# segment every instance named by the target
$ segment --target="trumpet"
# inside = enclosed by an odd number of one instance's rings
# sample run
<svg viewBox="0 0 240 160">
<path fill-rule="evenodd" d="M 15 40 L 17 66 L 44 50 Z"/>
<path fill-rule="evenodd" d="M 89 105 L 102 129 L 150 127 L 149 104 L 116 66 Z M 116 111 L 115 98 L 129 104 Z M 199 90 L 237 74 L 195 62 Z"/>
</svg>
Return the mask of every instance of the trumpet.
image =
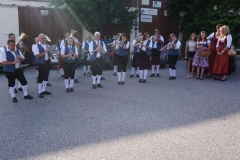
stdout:
<svg viewBox="0 0 240 160">
<path fill-rule="evenodd" d="M 142 41 L 142 40 L 138 43 L 137 42 L 134 46 L 133 44 L 134 47 L 138 45 L 142 45 L 141 44 L 140 42 L 142 42 L 145 43 L 147 40 Z"/>
<path fill-rule="evenodd" d="M 159 50 L 160 51 L 161 51 L 167 47 L 168 45 L 169 44 L 166 45 Z"/>
</svg>

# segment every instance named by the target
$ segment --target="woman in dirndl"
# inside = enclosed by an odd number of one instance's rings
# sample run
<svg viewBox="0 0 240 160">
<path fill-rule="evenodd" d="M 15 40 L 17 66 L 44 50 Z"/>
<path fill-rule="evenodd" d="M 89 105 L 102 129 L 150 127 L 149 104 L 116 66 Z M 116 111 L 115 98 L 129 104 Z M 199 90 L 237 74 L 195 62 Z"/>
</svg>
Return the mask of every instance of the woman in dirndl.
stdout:
<svg viewBox="0 0 240 160">
<path fill-rule="evenodd" d="M 192 66 L 192 74 L 194 71 L 195 67 L 197 67 L 197 74 L 196 79 L 198 79 L 202 80 L 203 78 L 203 76 L 205 68 L 209 67 L 208 56 L 201 56 L 200 52 L 205 51 L 210 50 L 210 41 L 206 39 L 207 35 L 206 37 L 206 33 L 205 31 L 201 31 L 199 38 L 198 36 L 197 45 L 197 53 L 196 51 L 195 55 L 193 59 Z M 200 67 L 201 69 L 201 74 L 200 71 Z"/>
<path fill-rule="evenodd" d="M 216 75 L 215 81 L 216 80 L 225 81 L 227 80 L 227 76 L 229 67 L 229 58 L 228 51 L 231 46 L 232 41 L 232 37 L 230 34 L 229 27 L 225 25 L 221 27 L 220 28 L 221 35 L 218 39 L 217 45 L 216 46 L 217 54 L 215 59 L 212 73 Z M 221 75 L 223 76 L 221 79 Z"/>
</svg>

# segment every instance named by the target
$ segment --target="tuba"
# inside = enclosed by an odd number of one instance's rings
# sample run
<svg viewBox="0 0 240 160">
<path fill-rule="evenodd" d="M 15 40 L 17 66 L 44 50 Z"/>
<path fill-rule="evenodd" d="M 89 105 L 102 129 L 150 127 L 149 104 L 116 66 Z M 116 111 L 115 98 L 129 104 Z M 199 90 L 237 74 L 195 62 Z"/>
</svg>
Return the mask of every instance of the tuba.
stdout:
<svg viewBox="0 0 240 160">
<path fill-rule="evenodd" d="M 15 44 L 16 46 L 15 47 L 15 51 L 17 49 L 17 45 L 20 44 L 18 43 L 28 37 L 23 31 L 17 40 Z M 20 68 L 22 69 L 23 66 L 22 65 L 21 60 L 19 63 Z"/>
<path fill-rule="evenodd" d="M 46 34 L 45 37 L 46 35 L 46 40 L 47 42 L 51 42 L 51 40 Z"/>
<path fill-rule="evenodd" d="M 77 31 L 70 29 L 70 36 L 68 36 L 74 39 L 74 42 L 79 42 L 77 38 L 74 37 L 74 36 Z M 79 49 L 79 46 L 75 43 L 76 48 Z"/>
</svg>

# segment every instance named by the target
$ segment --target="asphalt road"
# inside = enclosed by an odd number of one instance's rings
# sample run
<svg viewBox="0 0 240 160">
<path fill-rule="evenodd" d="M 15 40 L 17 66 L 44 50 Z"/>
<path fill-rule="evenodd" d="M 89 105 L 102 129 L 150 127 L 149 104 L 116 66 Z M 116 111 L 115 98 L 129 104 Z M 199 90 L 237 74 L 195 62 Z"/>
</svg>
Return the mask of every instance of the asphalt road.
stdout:
<svg viewBox="0 0 240 160">
<path fill-rule="evenodd" d="M 130 70 L 128 70 L 125 85 L 118 86 L 116 77 L 112 76 L 112 70 L 104 70 L 104 76 L 106 80 L 102 82 L 103 88 L 91 89 L 92 82 L 91 77 L 83 77 L 82 72 L 82 66 L 79 70 L 78 78 L 80 83 L 74 85 L 75 93 L 66 93 L 63 81 L 56 70 L 51 70 L 50 82 L 53 86 L 46 89 L 54 93 L 41 99 L 37 97 L 36 72 L 34 67 L 26 68 L 25 72 L 28 82 L 29 93 L 33 96 L 34 100 L 24 100 L 21 92 L 17 93 L 18 103 L 12 103 L 7 88 L 7 81 L 3 74 L 0 74 L 0 160 L 11 160 L 16 159 L 23 160 L 166 160 L 240 160 L 240 105 L 239 101 L 240 95 L 240 63 L 237 61 L 237 70 L 224 82 L 216 81 L 211 78 L 200 80 L 186 77 L 186 70 L 185 61 L 177 61 L 177 80 L 169 80 L 168 69 L 160 69 L 160 78 L 148 76 L 146 84 L 139 84 L 137 78 L 130 79 Z"/>
</svg>

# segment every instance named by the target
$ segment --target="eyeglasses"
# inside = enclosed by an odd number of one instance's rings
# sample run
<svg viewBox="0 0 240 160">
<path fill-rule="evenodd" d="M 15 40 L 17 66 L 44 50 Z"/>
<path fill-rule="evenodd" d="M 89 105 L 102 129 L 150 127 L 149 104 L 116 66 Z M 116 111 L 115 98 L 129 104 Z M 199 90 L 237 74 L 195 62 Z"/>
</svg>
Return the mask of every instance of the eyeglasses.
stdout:
<svg viewBox="0 0 240 160">
<path fill-rule="evenodd" d="M 14 46 L 15 46 L 15 44 L 9 44 L 7 45 Z"/>
</svg>

